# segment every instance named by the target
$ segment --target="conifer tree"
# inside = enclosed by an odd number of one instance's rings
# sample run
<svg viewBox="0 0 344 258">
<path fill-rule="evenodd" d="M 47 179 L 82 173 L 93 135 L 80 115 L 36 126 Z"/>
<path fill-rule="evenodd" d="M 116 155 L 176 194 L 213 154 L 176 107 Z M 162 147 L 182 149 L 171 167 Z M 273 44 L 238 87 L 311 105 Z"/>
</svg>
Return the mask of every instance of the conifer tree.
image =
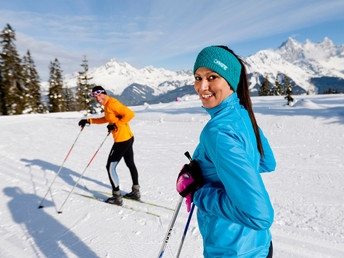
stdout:
<svg viewBox="0 0 344 258">
<path fill-rule="evenodd" d="M 261 96 L 267 96 L 271 95 L 271 92 L 270 83 L 268 79 L 268 76 L 266 75 L 263 80 L 258 93 L 260 97 Z"/>
<path fill-rule="evenodd" d="M 1 31 L 0 36 L 1 51 L 0 56 L 0 111 L 2 115 L 20 114 L 24 111 L 25 101 L 25 89 L 23 85 L 23 80 L 22 71 L 21 60 L 16 49 L 15 42 L 16 38 L 15 36 L 15 32 L 8 23 L 5 28 Z"/>
<path fill-rule="evenodd" d="M 285 94 L 286 94 L 285 99 L 287 99 L 287 105 L 291 105 L 289 104 L 295 100 L 292 97 L 293 91 L 293 87 L 296 85 L 290 81 L 289 77 L 284 74 L 283 75 L 284 82 Z"/>
<path fill-rule="evenodd" d="M 52 62 L 50 62 L 49 69 L 50 73 L 49 80 L 49 95 L 48 93 L 49 101 L 49 112 L 62 112 L 66 111 L 66 106 L 65 95 L 63 89 L 62 71 L 60 67 L 60 64 L 57 58 Z"/>
<path fill-rule="evenodd" d="M 95 102 L 91 96 L 90 93 L 93 86 L 94 85 L 89 82 L 94 78 L 88 76 L 88 70 L 89 70 L 87 57 L 85 56 L 84 55 L 81 66 L 82 67 L 82 71 L 78 73 L 78 80 L 76 94 L 77 108 L 80 112 L 80 110 L 85 110 L 90 113 L 94 113 L 95 111 L 94 106 Z"/>
<path fill-rule="evenodd" d="M 42 113 L 45 111 L 45 107 L 42 103 L 41 101 L 40 82 L 38 72 L 37 72 L 35 64 L 31 56 L 31 54 L 29 50 L 28 49 L 26 56 L 23 57 L 23 82 L 25 87 L 26 93 L 26 99 L 25 108 L 26 112 L 31 113 Z"/>
<path fill-rule="evenodd" d="M 66 111 L 77 111 L 76 102 L 74 95 L 72 90 L 67 88 L 63 88 L 63 92 L 65 100 L 65 103 Z"/>
<path fill-rule="evenodd" d="M 275 86 L 273 91 L 273 95 L 279 96 L 283 96 L 285 93 L 285 91 L 282 82 L 281 84 L 279 77 L 280 79 L 280 75 L 281 74 L 277 73 L 275 81 Z"/>
</svg>

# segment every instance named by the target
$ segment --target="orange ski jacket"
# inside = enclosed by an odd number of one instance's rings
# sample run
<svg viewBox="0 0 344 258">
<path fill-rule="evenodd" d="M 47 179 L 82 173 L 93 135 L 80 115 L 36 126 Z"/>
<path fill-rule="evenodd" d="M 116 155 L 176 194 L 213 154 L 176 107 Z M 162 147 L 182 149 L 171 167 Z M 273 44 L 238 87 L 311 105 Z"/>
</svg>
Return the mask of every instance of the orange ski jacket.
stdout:
<svg viewBox="0 0 344 258">
<path fill-rule="evenodd" d="M 88 120 L 92 124 L 104 124 L 102 123 L 116 124 L 118 130 L 112 130 L 113 137 L 115 142 L 121 142 L 126 141 L 133 137 L 133 134 L 130 128 L 128 122 L 136 115 L 133 111 L 124 105 L 120 103 L 117 99 L 107 96 L 104 105 L 104 117 L 98 118 L 92 118 Z"/>
</svg>

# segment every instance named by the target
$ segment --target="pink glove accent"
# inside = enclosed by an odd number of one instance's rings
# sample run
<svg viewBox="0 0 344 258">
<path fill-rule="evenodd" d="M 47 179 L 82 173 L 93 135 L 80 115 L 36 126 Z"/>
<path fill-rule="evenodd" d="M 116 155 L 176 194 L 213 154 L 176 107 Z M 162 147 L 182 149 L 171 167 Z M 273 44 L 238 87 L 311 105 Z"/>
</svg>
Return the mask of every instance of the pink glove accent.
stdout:
<svg viewBox="0 0 344 258">
<path fill-rule="evenodd" d="M 180 193 L 189 185 L 194 182 L 194 180 L 189 173 L 185 173 L 183 174 L 178 178 L 176 186 L 177 191 Z"/>
<path fill-rule="evenodd" d="M 176 186 L 177 191 L 180 193 L 189 185 L 194 182 L 194 180 L 190 175 L 189 173 L 184 173 L 178 178 Z M 187 207 L 187 211 L 190 212 L 191 205 L 192 201 L 192 197 L 191 194 L 189 194 L 185 197 L 186 199 L 186 201 L 185 202 Z"/>
<path fill-rule="evenodd" d="M 191 194 L 189 194 L 185 197 L 186 199 L 185 203 L 187 207 L 187 212 L 190 212 L 191 205 L 192 201 Z"/>
</svg>

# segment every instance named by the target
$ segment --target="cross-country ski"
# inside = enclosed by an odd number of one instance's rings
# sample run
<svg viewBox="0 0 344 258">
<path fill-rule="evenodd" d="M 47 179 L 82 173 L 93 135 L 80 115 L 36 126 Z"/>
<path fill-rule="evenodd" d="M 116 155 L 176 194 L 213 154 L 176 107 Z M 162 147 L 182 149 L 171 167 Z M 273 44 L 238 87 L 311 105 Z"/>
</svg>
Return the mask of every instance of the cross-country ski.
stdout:
<svg viewBox="0 0 344 258">
<path fill-rule="evenodd" d="M 118 205 L 110 204 L 106 202 L 106 199 L 101 198 L 101 197 L 89 195 L 78 193 L 74 193 L 80 196 L 88 198 L 102 202 L 106 203 L 107 204 L 115 206 L 119 208 L 123 208 L 138 212 L 146 213 L 146 214 L 158 217 L 160 217 L 161 216 L 157 214 L 146 210 L 140 209 L 141 208 L 131 206 L 127 204 Z"/>
<path fill-rule="evenodd" d="M 139 202 L 140 203 L 155 207 L 157 207 L 168 210 L 173 211 L 174 211 L 174 208 L 172 208 L 165 206 L 159 204 L 153 203 L 146 201 L 139 199 L 141 200 L 136 200 L 131 198 L 125 197 L 126 192 L 122 192 L 123 199 L 125 199 L 129 201 Z M 107 192 L 91 190 L 87 188 L 86 187 L 87 191 L 103 194 L 108 196 L 112 196 L 112 194 Z"/>
</svg>

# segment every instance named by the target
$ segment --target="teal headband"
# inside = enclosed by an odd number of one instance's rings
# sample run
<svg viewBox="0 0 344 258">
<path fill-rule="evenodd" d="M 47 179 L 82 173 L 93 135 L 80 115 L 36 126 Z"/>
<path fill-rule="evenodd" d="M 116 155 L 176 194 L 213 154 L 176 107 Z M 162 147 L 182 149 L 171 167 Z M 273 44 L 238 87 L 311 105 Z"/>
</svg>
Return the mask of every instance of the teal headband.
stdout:
<svg viewBox="0 0 344 258">
<path fill-rule="evenodd" d="M 236 92 L 240 80 L 241 68 L 241 64 L 237 58 L 231 53 L 225 49 L 218 47 L 214 46 L 210 46 L 203 49 L 198 55 L 196 61 L 194 65 L 193 73 L 195 74 L 196 70 L 201 67 L 205 67 L 210 69 L 217 73 L 225 79 Z"/>
</svg>

